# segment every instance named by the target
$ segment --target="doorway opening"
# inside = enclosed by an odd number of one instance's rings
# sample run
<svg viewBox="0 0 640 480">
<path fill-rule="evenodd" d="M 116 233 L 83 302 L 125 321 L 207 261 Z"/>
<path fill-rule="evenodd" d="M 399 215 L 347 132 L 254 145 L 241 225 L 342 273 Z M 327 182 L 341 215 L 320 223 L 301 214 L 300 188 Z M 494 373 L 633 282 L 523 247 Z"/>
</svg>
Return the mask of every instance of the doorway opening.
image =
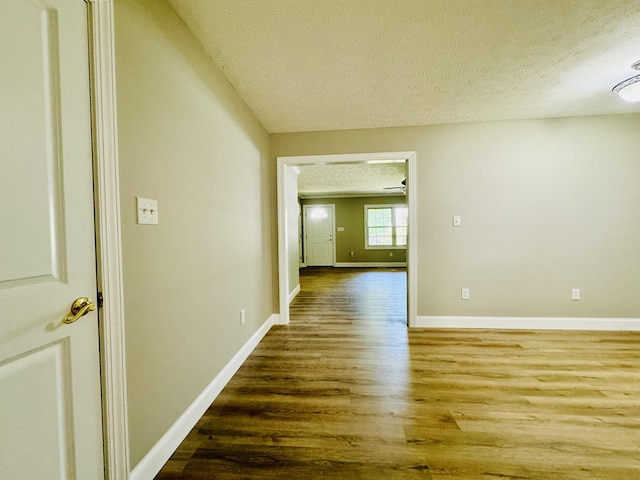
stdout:
<svg viewBox="0 0 640 480">
<path fill-rule="evenodd" d="M 301 261 L 299 232 L 298 228 L 301 209 L 298 202 L 297 177 L 302 166 L 352 164 L 401 161 L 406 163 L 406 177 L 404 181 L 407 209 L 406 250 L 407 282 L 407 325 L 411 327 L 416 325 L 417 309 L 417 254 L 416 249 L 417 229 L 416 201 L 417 197 L 416 172 L 416 153 L 411 152 L 394 152 L 278 157 L 277 161 L 278 193 L 278 234 L 280 323 L 289 324 L 289 303 L 295 295 L 294 291 L 298 284 L 297 280 Z M 306 254 L 302 257 L 306 260 Z"/>
</svg>

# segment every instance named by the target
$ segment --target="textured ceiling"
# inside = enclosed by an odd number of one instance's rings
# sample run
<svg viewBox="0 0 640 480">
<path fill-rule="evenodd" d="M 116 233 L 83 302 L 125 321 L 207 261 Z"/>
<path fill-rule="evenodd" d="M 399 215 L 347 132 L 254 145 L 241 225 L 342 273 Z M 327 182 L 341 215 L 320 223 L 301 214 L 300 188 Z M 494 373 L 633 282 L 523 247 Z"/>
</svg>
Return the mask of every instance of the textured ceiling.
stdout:
<svg viewBox="0 0 640 480">
<path fill-rule="evenodd" d="M 402 188 L 388 188 L 391 187 L 402 187 L 402 182 L 406 177 L 406 165 L 404 161 L 400 163 L 368 164 L 367 163 L 349 164 L 316 165 L 298 166 L 301 172 L 298 177 L 298 192 L 301 197 L 308 197 L 324 195 L 334 195 L 401 194 Z"/>
<path fill-rule="evenodd" d="M 168 0 L 269 133 L 419 125 L 634 112 L 640 111 L 640 104 L 627 104 L 610 91 L 615 84 L 637 73 L 629 66 L 640 58 L 640 0 Z"/>
</svg>

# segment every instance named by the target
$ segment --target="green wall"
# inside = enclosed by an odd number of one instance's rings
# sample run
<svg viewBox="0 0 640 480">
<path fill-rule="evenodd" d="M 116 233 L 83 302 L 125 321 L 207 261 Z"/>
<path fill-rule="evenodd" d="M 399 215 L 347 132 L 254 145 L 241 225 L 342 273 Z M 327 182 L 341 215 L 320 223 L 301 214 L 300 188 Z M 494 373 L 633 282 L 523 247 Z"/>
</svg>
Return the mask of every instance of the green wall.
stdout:
<svg viewBox="0 0 640 480">
<path fill-rule="evenodd" d="M 335 234 L 336 248 L 336 263 L 406 262 L 406 249 L 365 249 L 364 205 L 379 204 L 406 204 L 406 196 L 377 196 L 371 197 L 325 198 L 301 199 L 301 205 L 335 204 L 335 220 L 336 230 Z M 337 231 L 339 227 L 343 227 L 345 231 Z M 354 256 L 350 258 L 350 252 L 354 252 Z"/>
</svg>

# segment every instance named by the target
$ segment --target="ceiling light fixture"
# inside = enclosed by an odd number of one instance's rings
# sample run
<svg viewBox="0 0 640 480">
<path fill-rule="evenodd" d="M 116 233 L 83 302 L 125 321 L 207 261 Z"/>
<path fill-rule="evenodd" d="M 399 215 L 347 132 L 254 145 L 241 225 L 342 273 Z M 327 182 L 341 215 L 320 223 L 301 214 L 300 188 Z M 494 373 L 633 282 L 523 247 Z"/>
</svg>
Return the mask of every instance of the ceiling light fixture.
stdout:
<svg viewBox="0 0 640 480">
<path fill-rule="evenodd" d="M 616 93 L 623 99 L 629 102 L 640 102 L 640 74 L 627 79 L 613 87 L 612 91 Z M 640 70 L 640 60 L 631 66 L 636 70 Z"/>
</svg>

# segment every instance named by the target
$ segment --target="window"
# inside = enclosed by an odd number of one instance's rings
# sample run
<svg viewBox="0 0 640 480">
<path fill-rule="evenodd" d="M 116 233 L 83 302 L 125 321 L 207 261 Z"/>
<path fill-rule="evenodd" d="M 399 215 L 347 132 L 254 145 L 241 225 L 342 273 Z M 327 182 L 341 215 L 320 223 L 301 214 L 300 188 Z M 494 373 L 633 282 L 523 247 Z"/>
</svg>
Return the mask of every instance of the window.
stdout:
<svg viewBox="0 0 640 480">
<path fill-rule="evenodd" d="M 365 249 L 375 249 L 406 248 L 407 242 L 408 209 L 406 205 L 365 205 Z"/>
</svg>

